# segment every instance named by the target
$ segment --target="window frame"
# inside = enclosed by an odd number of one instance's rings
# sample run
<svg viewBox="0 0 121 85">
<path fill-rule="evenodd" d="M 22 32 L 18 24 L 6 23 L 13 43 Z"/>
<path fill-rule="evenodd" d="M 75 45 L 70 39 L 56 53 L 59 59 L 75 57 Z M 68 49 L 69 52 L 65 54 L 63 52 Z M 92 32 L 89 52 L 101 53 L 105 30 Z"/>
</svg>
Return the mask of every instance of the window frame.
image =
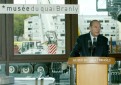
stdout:
<svg viewBox="0 0 121 85">
<path fill-rule="evenodd" d="M 71 34 L 71 28 L 70 30 L 71 23 L 70 16 L 72 15 L 66 14 L 65 17 L 65 33 L 66 31 L 65 35 L 66 33 L 65 40 L 66 47 L 65 52 L 66 50 L 65 54 L 48 55 L 29 55 L 31 54 L 27 55 L 16 55 L 12 54 L 14 53 L 13 51 L 14 47 L 13 47 L 14 45 L 13 44 L 14 40 L 13 35 L 14 37 L 13 33 L 14 35 L 13 30 L 14 29 L 13 22 L 14 24 L 13 20 L 14 16 L 13 18 L 14 15 L 13 14 L 9 14 L 7 15 L 6 16 L 6 26 L 7 42 L 7 49 L 8 47 L 7 52 L 7 59 L 8 57 L 9 61 L 20 62 L 46 62 L 59 61 L 57 62 L 63 61 L 67 61 L 68 58 L 70 54 L 71 48 L 71 42 L 70 44 L 71 40 L 71 36 L 70 38 Z M 6 0 L 6 3 L 13 3 L 13 0 Z M 65 0 L 65 3 L 70 3 L 70 0 Z"/>
<path fill-rule="evenodd" d="M 0 49 L 1 47 L 0 52 L 0 63 L 5 63 L 6 59 L 6 48 L 7 50 L 5 43 L 6 45 L 5 41 L 6 43 L 6 36 L 5 27 L 6 27 L 5 23 L 5 19 L 6 15 L 2 14 L 0 14 L 0 25 L 1 23 L 0 28 L 1 31 L 0 36 Z M 4 0 L 0 0 L 0 3 L 3 4 L 6 2 Z"/>
</svg>

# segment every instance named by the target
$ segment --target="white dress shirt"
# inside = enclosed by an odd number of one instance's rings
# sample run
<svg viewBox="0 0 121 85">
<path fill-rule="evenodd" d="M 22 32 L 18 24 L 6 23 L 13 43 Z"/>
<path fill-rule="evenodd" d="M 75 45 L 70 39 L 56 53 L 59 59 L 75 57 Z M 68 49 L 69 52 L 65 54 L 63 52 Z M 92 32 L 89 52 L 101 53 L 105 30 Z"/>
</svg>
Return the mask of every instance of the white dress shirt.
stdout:
<svg viewBox="0 0 121 85">
<path fill-rule="evenodd" d="M 91 31 L 90 33 L 92 44 L 93 46 L 93 38 L 96 38 L 96 42 L 97 41 L 97 37 L 92 36 Z"/>
</svg>

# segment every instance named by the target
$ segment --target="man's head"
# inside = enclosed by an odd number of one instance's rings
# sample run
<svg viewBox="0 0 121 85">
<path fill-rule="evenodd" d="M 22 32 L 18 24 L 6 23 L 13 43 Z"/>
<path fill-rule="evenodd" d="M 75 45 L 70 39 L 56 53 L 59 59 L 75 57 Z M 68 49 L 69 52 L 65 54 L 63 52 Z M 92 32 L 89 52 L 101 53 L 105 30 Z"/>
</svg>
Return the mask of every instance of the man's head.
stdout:
<svg viewBox="0 0 121 85">
<path fill-rule="evenodd" d="M 92 35 L 92 36 L 97 37 L 100 33 L 101 25 L 99 21 L 97 20 L 92 20 L 90 23 L 90 31 Z"/>
</svg>

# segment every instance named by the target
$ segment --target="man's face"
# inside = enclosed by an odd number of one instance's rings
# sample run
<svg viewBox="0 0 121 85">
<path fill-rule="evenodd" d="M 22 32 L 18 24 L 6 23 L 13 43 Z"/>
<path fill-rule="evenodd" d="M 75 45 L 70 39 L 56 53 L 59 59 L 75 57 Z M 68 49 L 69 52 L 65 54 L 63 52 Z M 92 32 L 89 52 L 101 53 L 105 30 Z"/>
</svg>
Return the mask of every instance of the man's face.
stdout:
<svg viewBox="0 0 121 85">
<path fill-rule="evenodd" d="M 92 23 L 92 26 L 90 26 L 90 31 L 92 35 L 92 36 L 97 37 L 100 33 L 101 26 L 99 22 L 96 21 Z"/>
</svg>

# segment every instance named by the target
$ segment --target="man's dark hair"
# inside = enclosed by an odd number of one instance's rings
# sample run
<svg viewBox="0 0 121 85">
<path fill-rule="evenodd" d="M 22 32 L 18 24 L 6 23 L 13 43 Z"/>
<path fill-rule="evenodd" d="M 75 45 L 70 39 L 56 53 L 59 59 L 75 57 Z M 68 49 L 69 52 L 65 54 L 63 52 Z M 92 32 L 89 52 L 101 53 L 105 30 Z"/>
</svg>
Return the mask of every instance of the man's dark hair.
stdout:
<svg viewBox="0 0 121 85">
<path fill-rule="evenodd" d="M 93 22 L 97 22 L 101 23 L 97 20 L 93 20 L 90 22 L 90 26 L 92 26 Z"/>
</svg>

